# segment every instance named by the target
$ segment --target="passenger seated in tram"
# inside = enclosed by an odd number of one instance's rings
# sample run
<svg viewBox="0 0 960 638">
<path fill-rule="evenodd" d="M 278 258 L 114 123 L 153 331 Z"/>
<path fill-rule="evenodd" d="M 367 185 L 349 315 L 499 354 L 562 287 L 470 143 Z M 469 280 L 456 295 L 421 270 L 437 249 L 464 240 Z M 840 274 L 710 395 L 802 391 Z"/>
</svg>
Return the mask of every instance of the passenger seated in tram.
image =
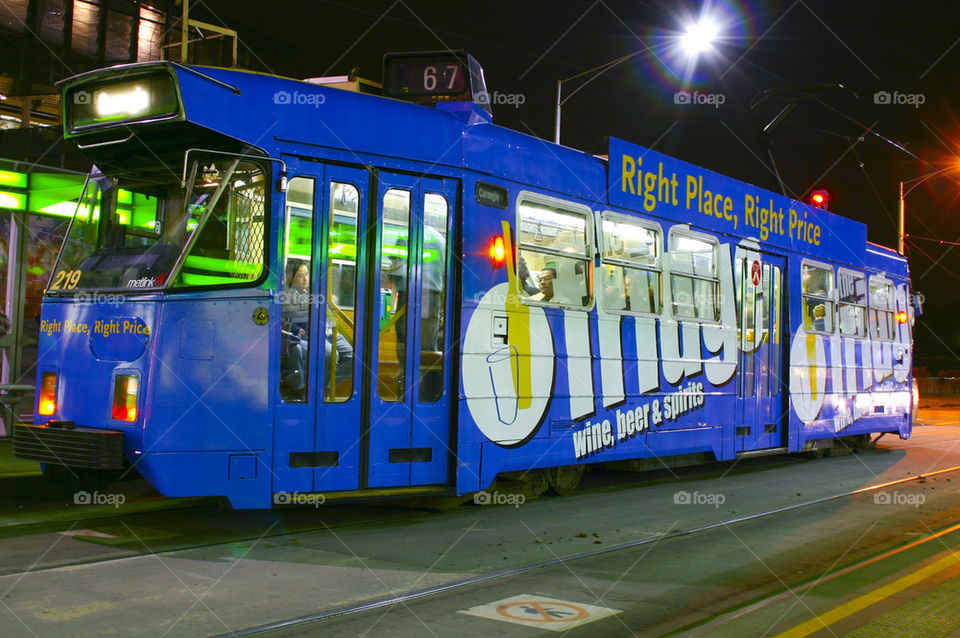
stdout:
<svg viewBox="0 0 960 638">
<path fill-rule="evenodd" d="M 531 299 L 538 301 L 559 302 L 561 301 L 555 297 L 554 283 L 557 273 L 555 268 L 547 267 L 540 271 L 538 278 L 540 292 L 531 296 Z"/>
<path fill-rule="evenodd" d="M 804 267 L 802 274 L 802 291 L 805 296 L 803 302 L 805 328 L 820 331 L 831 330 L 831 325 L 827 323 L 826 310 L 826 304 L 820 299 L 813 297 L 809 297 L 805 295 L 816 295 L 820 297 L 828 295 L 827 288 L 822 276 L 812 268 Z"/>
<path fill-rule="evenodd" d="M 288 265 L 282 315 L 283 350 L 281 354 L 281 387 L 285 398 L 289 400 L 303 400 L 306 394 L 307 370 L 309 359 L 309 335 L 310 319 L 309 270 L 308 263 L 300 260 L 290 260 Z M 353 349 L 349 342 L 343 334 L 336 333 L 336 383 L 348 377 L 352 371 Z M 331 327 L 325 336 L 325 361 L 329 361 L 333 353 L 333 331 Z"/>
</svg>

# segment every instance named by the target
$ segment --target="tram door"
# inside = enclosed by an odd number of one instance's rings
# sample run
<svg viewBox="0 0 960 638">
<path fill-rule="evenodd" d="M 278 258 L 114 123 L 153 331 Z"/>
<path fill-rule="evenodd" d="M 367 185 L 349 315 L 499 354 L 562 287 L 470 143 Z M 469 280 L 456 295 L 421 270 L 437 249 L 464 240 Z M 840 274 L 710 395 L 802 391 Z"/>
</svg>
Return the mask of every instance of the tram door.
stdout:
<svg viewBox="0 0 960 638">
<path fill-rule="evenodd" d="M 378 487 L 442 484 L 448 481 L 450 414 L 452 398 L 450 360 L 446 355 L 450 348 L 454 273 L 452 266 L 457 190 L 455 181 L 385 173 L 378 173 L 376 198 L 377 222 L 374 267 L 369 275 L 372 294 L 370 341 L 363 367 L 371 376 L 368 387 L 369 415 L 366 434 L 367 486 Z"/>
<path fill-rule="evenodd" d="M 368 273 L 364 265 L 371 249 L 363 240 L 368 222 L 371 175 L 368 170 L 324 164 L 286 156 L 288 180 L 285 194 L 278 293 L 274 311 L 278 313 L 277 395 L 274 444 L 274 492 L 345 490 L 362 488 L 360 442 L 364 410 L 362 353 L 369 338 L 366 331 Z"/>
<path fill-rule="evenodd" d="M 749 248 L 738 248 L 735 266 L 739 315 L 740 360 L 738 421 L 736 429 L 736 452 L 742 452 L 784 446 L 784 369 L 782 324 L 784 292 L 783 288 L 784 258 Z"/>
</svg>

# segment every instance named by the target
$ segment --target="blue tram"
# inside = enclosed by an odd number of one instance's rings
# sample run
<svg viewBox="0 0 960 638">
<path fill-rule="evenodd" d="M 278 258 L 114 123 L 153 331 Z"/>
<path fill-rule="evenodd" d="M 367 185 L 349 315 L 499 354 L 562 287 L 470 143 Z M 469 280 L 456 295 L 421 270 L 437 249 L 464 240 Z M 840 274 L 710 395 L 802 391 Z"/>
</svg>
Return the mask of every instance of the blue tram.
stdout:
<svg viewBox="0 0 960 638">
<path fill-rule="evenodd" d="M 65 135 L 95 162 L 43 301 L 35 422 L 15 427 L 16 456 L 76 468 L 134 468 L 168 496 L 222 495 L 241 508 L 296 502 L 296 495 L 465 494 L 484 489 L 499 475 L 530 477 L 562 488 L 588 463 L 663 463 L 816 450 L 886 432 L 911 435 L 912 312 L 908 264 L 894 251 L 868 243 L 863 225 L 621 140 L 611 138 L 608 157 L 596 157 L 493 125 L 481 67 L 466 53 L 387 55 L 381 94 L 370 94 L 357 82 L 299 81 L 247 72 L 161 63 L 122 65 L 77 76 L 62 83 Z"/>
</svg>

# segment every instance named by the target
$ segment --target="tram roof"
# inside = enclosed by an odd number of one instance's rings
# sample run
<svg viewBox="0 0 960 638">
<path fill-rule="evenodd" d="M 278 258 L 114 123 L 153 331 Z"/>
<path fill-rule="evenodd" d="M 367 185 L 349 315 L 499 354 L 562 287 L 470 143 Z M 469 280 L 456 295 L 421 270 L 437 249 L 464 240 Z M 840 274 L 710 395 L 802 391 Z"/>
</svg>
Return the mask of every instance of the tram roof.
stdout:
<svg viewBox="0 0 960 638">
<path fill-rule="evenodd" d="M 434 108 L 399 100 L 243 70 L 175 65 L 166 62 L 115 67 L 82 75 L 64 82 L 68 86 L 87 77 L 134 68 L 167 67 L 175 70 L 187 121 L 270 151 L 280 144 L 327 149 L 340 160 L 368 163 L 371 157 L 381 157 L 384 163 L 402 169 L 407 161 L 456 167 L 608 205 L 620 205 L 649 215 L 651 211 L 625 204 L 624 199 L 611 193 L 612 165 L 608 160 L 496 125 L 479 106 L 469 102 L 440 103 Z M 771 196 L 795 203 L 826 221 L 828 225 L 841 225 L 848 236 L 844 242 L 850 253 L 863 255 L 866 250 L 866 226 L 856 222 L 700 168 L 701 172 L 760 193 L 765 198 Z M 886 249 L 871 252 L 887 269 L 903 257 Z M 720 227 L 719 231 L 747 237 L 751 234 Z M 694 166 L 659 154 L 654 155 L 682 166 Z M 674 214 L 651 213 L 656 216 L 677 219 Z"/>
</svg>

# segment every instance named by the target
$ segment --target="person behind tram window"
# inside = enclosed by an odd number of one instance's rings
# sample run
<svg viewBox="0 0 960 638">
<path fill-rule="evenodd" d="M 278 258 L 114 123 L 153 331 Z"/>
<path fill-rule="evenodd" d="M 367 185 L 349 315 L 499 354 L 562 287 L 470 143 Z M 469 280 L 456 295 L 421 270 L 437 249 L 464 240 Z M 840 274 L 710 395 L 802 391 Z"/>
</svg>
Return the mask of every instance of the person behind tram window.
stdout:
<svg viewBox="0 0 960 638">
<path fill-rule="evenodd" d="M 444 312 L 446 263 L 446 239 L 430 225 L 424 225 L 424 257 L 422 271 L 421 334 L 421 351 L 442 351 L 444 338 L 443 313 Z"/>
<path fill-rule="evenodd" d="M 518 261 L 518 276 L 522 290 L 528 296 L 538 293 L 539 287 L 533 283 L 533 279 L 525 260 L 524 256 L 520 253 Z"/>
<path fill-rule="evenodd" d="M 556 269 L 552 267 L 546 267 L 540 271 L 538 278 L 540 292 L 532 296 L 531 299 L 539 301 L 555 301 L 554 283 L 557 273 Z"/>
<path fill-rule="evenodd" d="M 822 331 L 826 330 L 826 318 L 825 320 L 826 312 L 824 303 L 819 303 L 812 308 L 812 326 L 814 330 Z"/>
<path fill-rule="evenodd" d="M 352 364 L 354 355 L 352 346 L 344 334 L 338 331 L 336 333 L 336 356 L 337 354 L 334 383 L 339 383 L 345 379 L 349 378 L 352 372 Z M 332 354 L 333 333 L 334 333 L 333 323 L 328 324 L 325 342 L 325 361 L 329 361 Z"/>
<path fill-rule="evenodd" d="M 407 274 L 408 265 L 406 259 L 399 256 L 401 249 L 405 252 L 408 244 L 405 229 L 399 231 L 394 243 L 391 247 L 396 253 L 384 256 L 381 262 L 381 287 L 391 291 L 391 318 L 388 326 L 393 328 L 395 340 L 395 351 L 398 365 L 398 369 L 393 380 L 395 384 L 394 390 L 399 396 L 405 388 L 404 367 L 406 359 L 407 319 L 406 312 L 408 303 L 407 294 L 408 289 Z"/>
<path fill-rule="evenodd" d="M 283 307 L 283 324 L 284 336 L 288 337 L 285 351 L 284 382 L 299 398 L 303 398 L 307 377 L 306 367 L 308 362 L 310 297 L 309 292 L 309 268 L 306 262 L 292 259 L 288 267 L 288 274 Z M 352 368 L 353 350 L 345 336 L 338 332 L 336 336 L 337 348 L 336 383 L 348 377 Z M 325 362 L 332 354 L 332 340 L 333 332 L 332 328 L 327 331 L 325 342 Z"/>
<path fill-rule="evenodd" d="M 827 329 L 826 320 L 826 306 L 821 300 L 804 296 L 804 310 L 805 314 L 804 321 L 807 327 L 816 330 L 822 331 Z M 804 295 L 814 295 L 823 296 L 827 294 L 826 287 L 822 277 L 811 268 L 804 268 L 802 272 L 802 291 Z"/>
<path fill-rule="evenodd" d="M 309 268 L 307 262 L 300 260 L 289 260 L 285 280 L 282 314 L 283 351 L 282 362 L 282 383 L 292 394 L 291 398 L 303 399 L 307 378 L 306 365 L 308 358 L 309 313 Z"/>
</svg>

